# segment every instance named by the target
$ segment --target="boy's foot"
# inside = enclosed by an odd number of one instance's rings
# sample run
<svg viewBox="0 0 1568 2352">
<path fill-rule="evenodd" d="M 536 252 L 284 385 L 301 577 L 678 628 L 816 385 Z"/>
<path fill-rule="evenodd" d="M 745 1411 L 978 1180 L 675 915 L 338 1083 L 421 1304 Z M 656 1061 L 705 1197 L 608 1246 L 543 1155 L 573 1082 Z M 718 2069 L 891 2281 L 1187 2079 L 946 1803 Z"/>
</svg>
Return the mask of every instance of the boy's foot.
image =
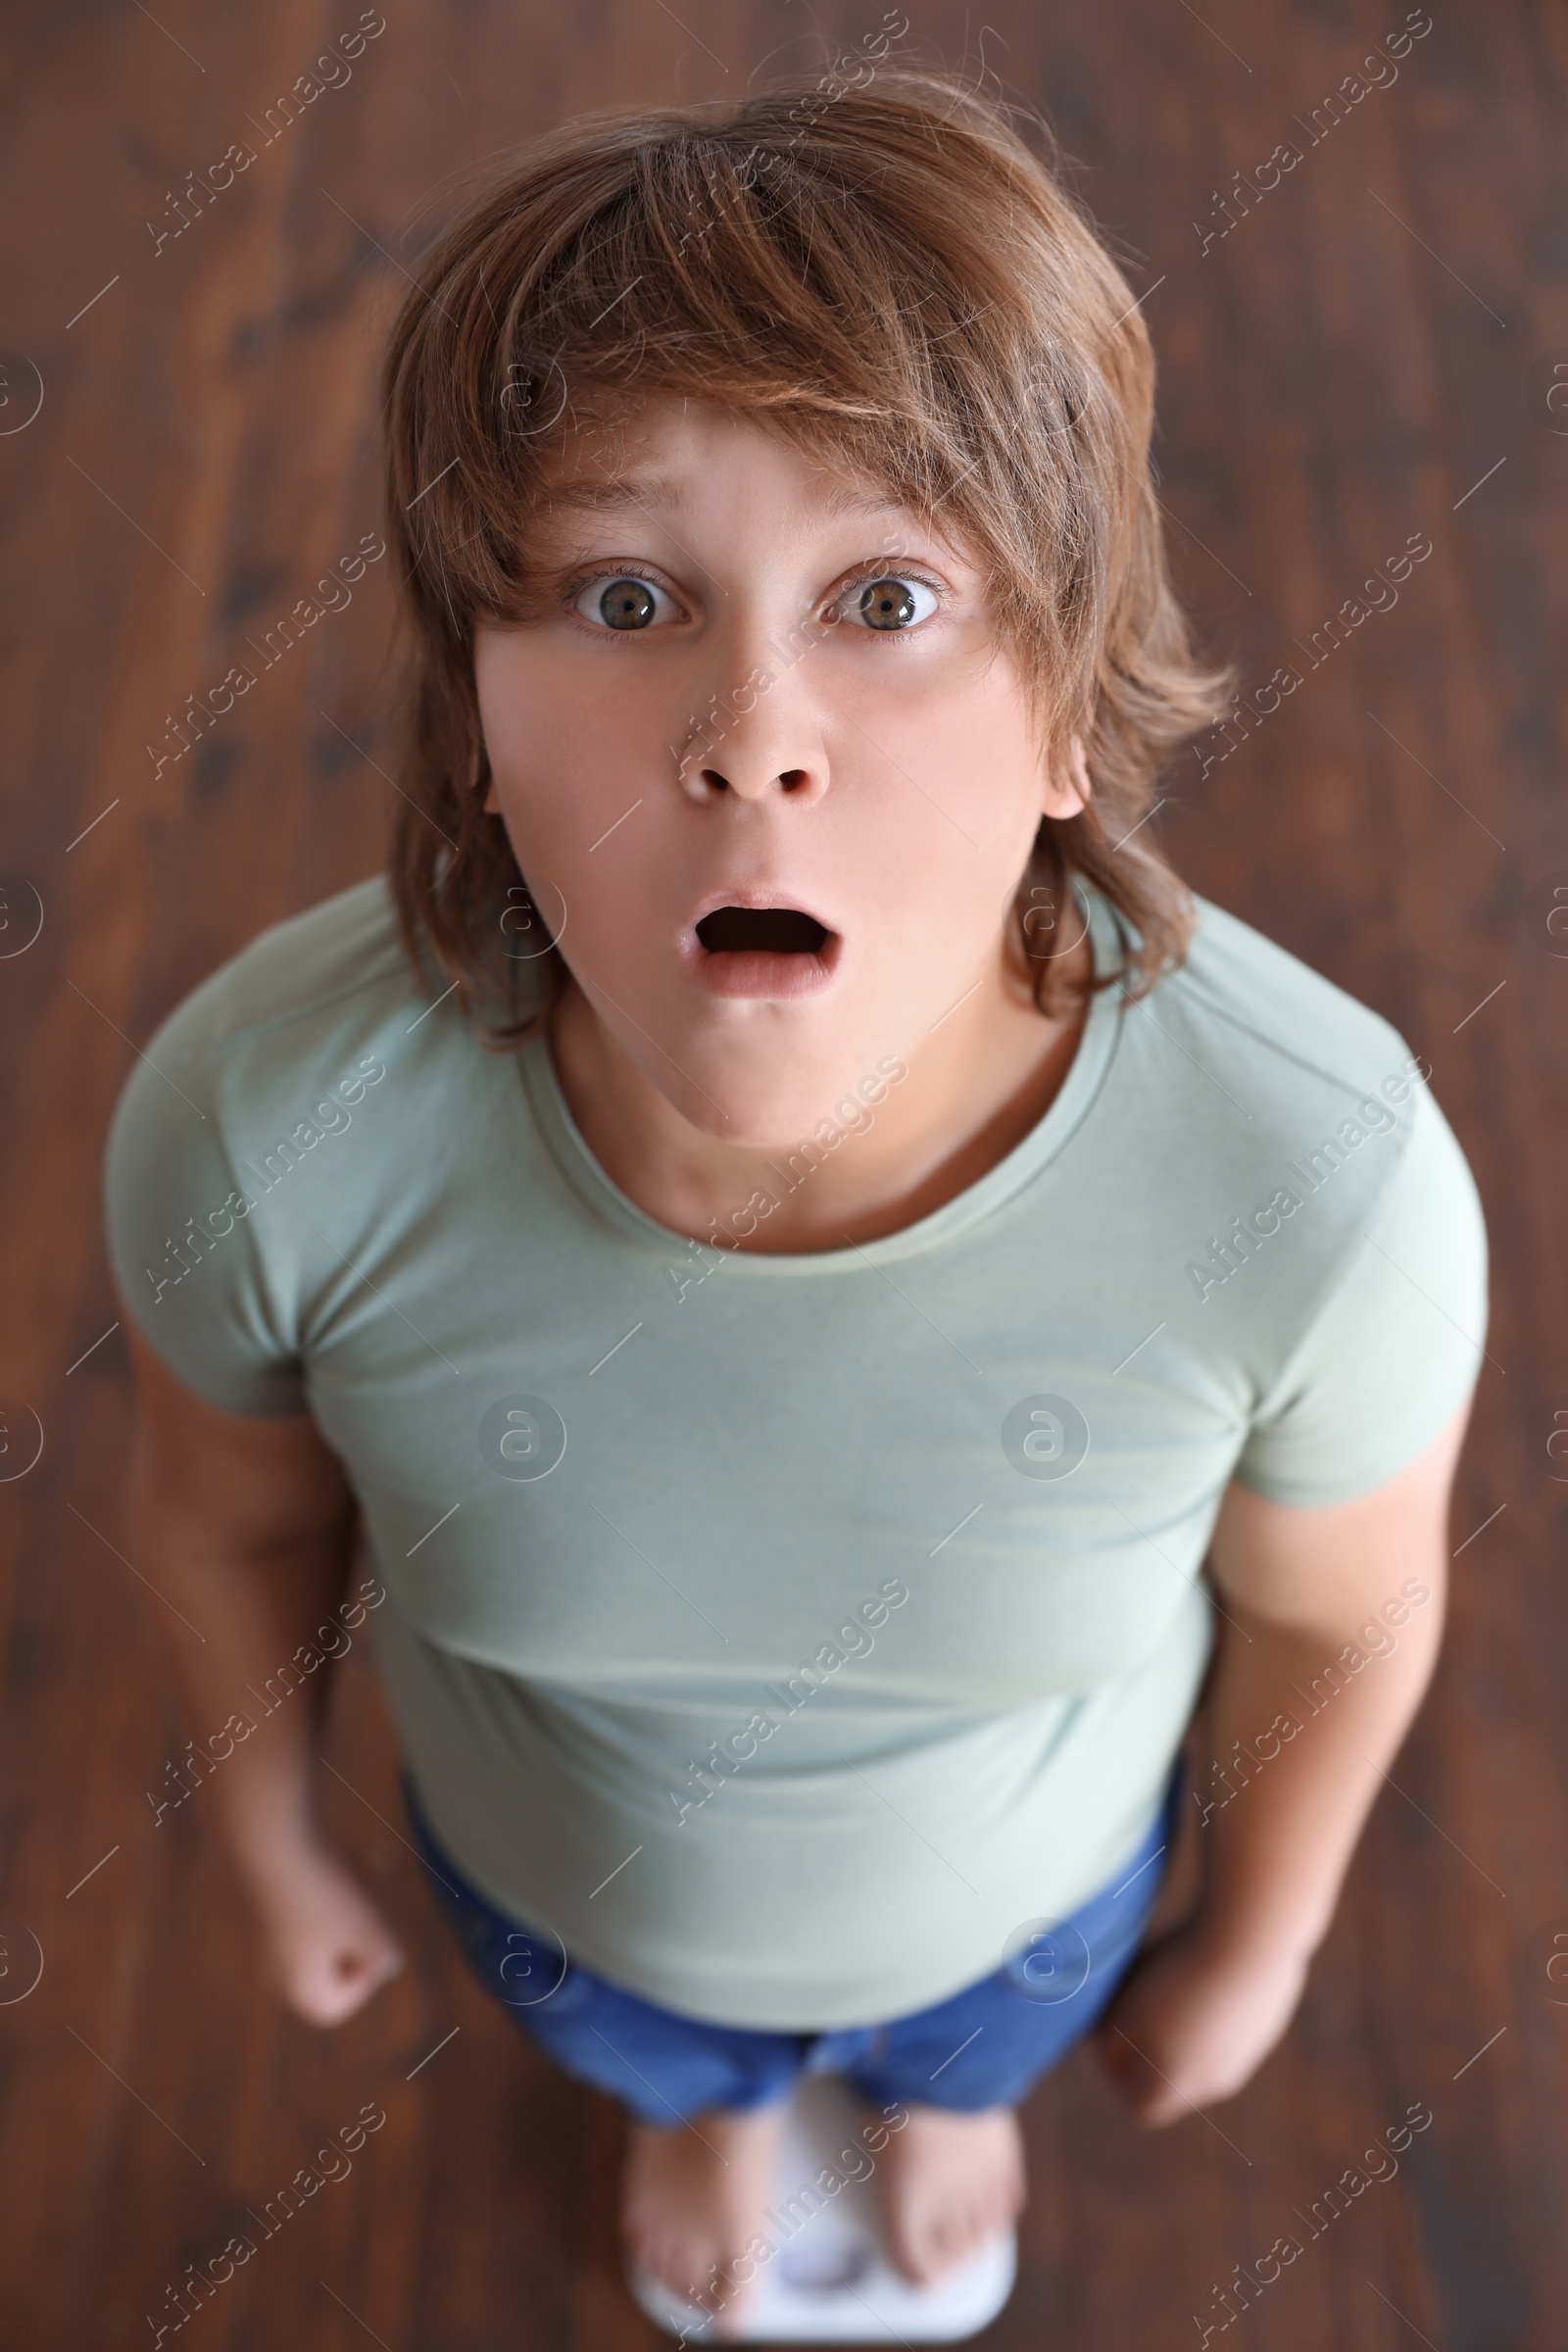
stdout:
<svg viewBox="0 0 1568 2352">
<path fill-rule="evenodd" d="M 773 2189 L 776 2156 L 789 2101 L 780 2098 L 764 2106 L 742 2111 L 709 2109 L 678 2130 L 664 2131 L 629 2122 L 621 2212 L 622 2238 L 633 2260 L 670 2292 L 714 2314 L 714 2333 L 727 2337 L 757 2298 L 759 2267 L 754 2260 L 740 2262 L 741 2278 L 734 2267 L 762 2229 L 762 2215 Z"/>
<path fill-rule="evenodd" d="M 968 2114 L 906 2102 L 907 2123 L 891 2136 L 876 2164 L 889 2255 L 901 2271 L 917 2284 L 929 2284 L 1013 2224 L 1026 2199 L 1026 2178 L 1021 2134 L 1013 2110 L 1004 2106 Z"/>
</svg>

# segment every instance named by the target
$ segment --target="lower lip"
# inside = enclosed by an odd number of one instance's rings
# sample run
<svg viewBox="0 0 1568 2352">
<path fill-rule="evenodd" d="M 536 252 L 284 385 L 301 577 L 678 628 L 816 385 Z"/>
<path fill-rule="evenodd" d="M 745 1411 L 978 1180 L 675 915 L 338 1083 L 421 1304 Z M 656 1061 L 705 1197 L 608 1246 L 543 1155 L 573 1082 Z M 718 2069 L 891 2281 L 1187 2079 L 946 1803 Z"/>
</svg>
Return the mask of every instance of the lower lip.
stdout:
<svg viewBox="0 0 1568 2352">
<path fill-rule="evenodd" d="M 761 951 L 710 953 L 694 936 L 682 944 L 682 960 L 699 985 L 714 996 L 732 999 L 798 999 L 818 993 L 831 983 L 839 962 L 843 944 L 841 935 L 831 934 L 817 953 L 781 954 Z"/>
</svg>

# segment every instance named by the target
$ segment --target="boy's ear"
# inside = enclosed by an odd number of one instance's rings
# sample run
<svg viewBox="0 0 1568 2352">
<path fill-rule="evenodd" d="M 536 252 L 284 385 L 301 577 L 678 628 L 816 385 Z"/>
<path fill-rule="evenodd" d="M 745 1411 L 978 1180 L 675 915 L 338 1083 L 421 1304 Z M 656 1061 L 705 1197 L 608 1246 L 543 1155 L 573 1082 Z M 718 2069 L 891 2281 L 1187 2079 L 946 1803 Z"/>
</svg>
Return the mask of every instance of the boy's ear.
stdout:
<svg viewBox="0 0 1568 2352">
<path fill-rule="evenodd" d="M 468 782 L 468 789 L 471 794 L 477 787 L 480 770 L 482 746 L 476 745 L 471 756 Z M 483 806 L 483 813 L 500 814 L 493 774 L 489 782 Z"/>
<path fill-rule="evenodd" d="M 1092 784 L 1088 773 L 1085 749 L 1082 739 L 1075 735 L 1070 741 L 1064 773 L 1055 769 L 1049 775 L 1043 812 L 1053 818 L 1063 820 L 1079 813 L 1086 808 L 1092 796 Z"/>
</svg>

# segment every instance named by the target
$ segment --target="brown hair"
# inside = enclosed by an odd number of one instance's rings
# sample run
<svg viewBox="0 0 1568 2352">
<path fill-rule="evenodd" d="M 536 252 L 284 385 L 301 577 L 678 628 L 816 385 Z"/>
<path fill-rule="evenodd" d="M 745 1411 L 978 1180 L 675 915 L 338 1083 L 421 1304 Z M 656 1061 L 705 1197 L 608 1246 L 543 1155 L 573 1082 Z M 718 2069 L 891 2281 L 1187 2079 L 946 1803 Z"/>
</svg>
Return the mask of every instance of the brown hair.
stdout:
<svg viewBox="0 0 1568 2352">
<path fill-rule="evenodd" d="M 493 991 L 503 1017 L 484 1042 L 510 1051 L 537 1029 L 567 972 L 558 948 L 514 961 L 502 928 L 527 895 L 501 818 L 482 812 L 489 777 L 473 681 L 473 622 L 530 617 L 527 528 L 561 446 L 610 404 L 669 393 L 747 412 L 968 540 L 987 569 L 995 625 L 1024 677 L 1052 760 L 1081 737 L 1094 798 L 1077 817 L 1043 821 L 1011 913 L 1043 1012 L 1055 1009 L 1050 962 L 1026 929 L 1043 891 L 1053 910 L 1081 874 L 1125 917 L 1123 963 L 1099 981 L 1140 997 L 1187 954 L 1195 915 L 1189 893 L 1141 827 L 1161 759 L 1222 708 L 1225 676 L 1200 667 L 1169 585 L 1149 459 L 1154 368 L 1148 333 L 1130 289 L 1082 209 L 1018 135 L 1008 110 L 952 76 L 901 68 L 811 86 L 792 79 L 735 100 L 582 116 L 540 140 L 476 193 L 424 257 L 393 329 L 382 380 L 388 450 L 388 527 L 415 647 L 390 875 L 401 940 L 418 971 L 429 949 L 467 1011 Z"/>
</svg>

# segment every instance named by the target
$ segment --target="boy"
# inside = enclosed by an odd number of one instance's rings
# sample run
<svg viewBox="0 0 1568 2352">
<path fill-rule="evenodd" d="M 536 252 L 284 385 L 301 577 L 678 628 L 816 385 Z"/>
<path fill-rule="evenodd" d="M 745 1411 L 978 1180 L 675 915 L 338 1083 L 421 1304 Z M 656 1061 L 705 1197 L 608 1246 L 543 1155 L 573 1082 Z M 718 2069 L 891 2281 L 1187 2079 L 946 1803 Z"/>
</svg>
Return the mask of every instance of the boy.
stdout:
<svg viewBox="0 0 1568 2352">
<path fill-rule="evenodd" d="M 1429 1678 L 1440 1634 L 1446 1500 L 1485 1336 L 1485 1234 L 1470 1174 L 1402 1037 L 1176 879 L 1144 829 L 1158 760 L 1222 708 L 1168 593 L 1148 462 L 1153 371 L 1142 314 L 1091 228 L 997 110 L 943 78 L 885 73 L 866 86 L 574 123 L 512 166 L 444 231 L 401 313 L 386 365 L 390 533 L 412 630 L 412 710 L 391 870 L 265 934 L 179 1005 L 127 1084 L 109 1148 L 109 1230 L 140 1376 L 139 1544 L 210 1640 L 178 1668 L 196 1721 L 221 1720 L 332 1607 L 358 1505 L 384 1588 L 371 1621 L 430 1885 L 481 1979 L 556 2060 L 629 2111 L 624 2230 L 635 2260 L 736 2330 L 773 2245 L 762 2223 L 785 2094 L 803 2068 L 834 2066 L 869 2106 L 893 2257 L 932 2280 L 1010 2222 L 1024 2191 L 1016 2102 L 1090 2027 L 1138 2120 L 1157 2126 L 1239 2089 L 1287 2028 L 1371 1798 Z M 271 1979 L 302 2016 L 337 2023 L 402 1964 L 394 1937 L 312 1827 L 308 1741 L 319 1691 L 236 1745 L 212 1793 L 267 1930 Z M 1137 1957 L 1176 1831 L 1181 1748 L 1201 1696 L 1206 1749 L 1187 1812 L 1204 1858 L 1194 1907 Z"/>
</svg>

